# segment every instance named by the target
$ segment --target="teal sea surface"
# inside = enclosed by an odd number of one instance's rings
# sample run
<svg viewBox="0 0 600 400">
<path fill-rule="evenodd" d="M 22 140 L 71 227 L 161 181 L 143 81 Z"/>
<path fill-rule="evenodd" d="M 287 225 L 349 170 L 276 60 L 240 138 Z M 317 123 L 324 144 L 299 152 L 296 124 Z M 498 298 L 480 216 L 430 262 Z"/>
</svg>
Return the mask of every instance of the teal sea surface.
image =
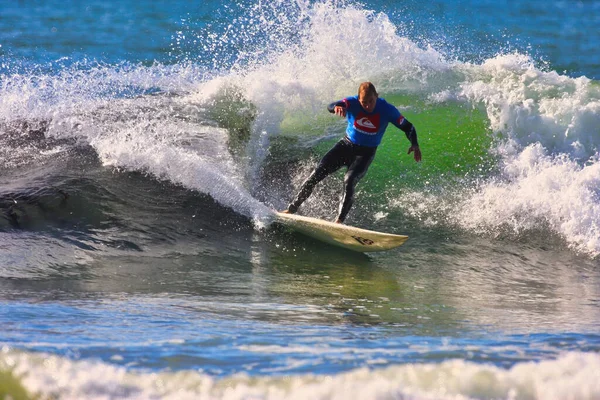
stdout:
<svg viewBox="0 0 600 400">
<path fill-rule="evenodd" d="M 70 1 L 0 1 L 0 399 L 600 399 L 600 24 L 600 3 L 591 1 L 280 1 Z M 388 252 L 359 254 L 325 244 L 276 224 L 273 210 L 285 208 L 322 155 L 345 134 L 345 121 L 326 112 L 328 103 L 355 94 L 360 81 L 373 81 L 381 96 L 397 107 L 416 126 L 424 161 L 414 163 L 405 134 L 390 126 L 366 177 L 360 182 L 347 224 L 410 236 L 404 245 Z M 298 213 L 330 220 L 335 217 L 343 182 L 342 170 L 323 181 Z"/>
</svg>

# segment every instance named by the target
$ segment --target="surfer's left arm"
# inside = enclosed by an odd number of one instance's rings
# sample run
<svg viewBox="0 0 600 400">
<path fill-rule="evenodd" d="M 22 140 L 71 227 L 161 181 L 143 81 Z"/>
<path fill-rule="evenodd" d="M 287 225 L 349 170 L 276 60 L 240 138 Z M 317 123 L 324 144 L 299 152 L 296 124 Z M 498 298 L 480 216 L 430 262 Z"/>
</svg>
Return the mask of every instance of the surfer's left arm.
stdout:
<svg viewBox="0 0 600 400">
<path fill-rule="evenodd" d="M 416 162 L 421 162 L 422 157 L 417 138 L 417 134 L 416 129 L 412 123 L 402 116 L 398 120 L 393 122 L 392 123 L 406 134 L 407 139 L 411 142 L 411 146 L 408 151 L 408 155 L 409 154 L 414 152 L 414 158 Z"/>
</svg>

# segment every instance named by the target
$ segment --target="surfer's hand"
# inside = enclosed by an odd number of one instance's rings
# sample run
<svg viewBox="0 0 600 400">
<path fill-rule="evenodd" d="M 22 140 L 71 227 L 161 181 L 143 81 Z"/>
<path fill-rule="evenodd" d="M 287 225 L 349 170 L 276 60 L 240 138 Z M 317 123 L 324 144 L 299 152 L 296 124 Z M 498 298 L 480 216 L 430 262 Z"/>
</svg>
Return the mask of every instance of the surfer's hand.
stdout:
<svg viewBox="0 0 600 400">
<path fill-rule="evenodd" d="M 335 115 L 342 117 L 345 117 L 346 115 L 346 108 L 341 106 L 336 106 L 335 105 L 334 110 Z"/>
<path fill-rule="evenodd" d="M 421 152 L 419 147 L 417 146 L 411 146 L 408 151 L 408 154 L 414 152 L 414 158 L 416 162 L 420 162 L 422 158 Z"/>
</svg>

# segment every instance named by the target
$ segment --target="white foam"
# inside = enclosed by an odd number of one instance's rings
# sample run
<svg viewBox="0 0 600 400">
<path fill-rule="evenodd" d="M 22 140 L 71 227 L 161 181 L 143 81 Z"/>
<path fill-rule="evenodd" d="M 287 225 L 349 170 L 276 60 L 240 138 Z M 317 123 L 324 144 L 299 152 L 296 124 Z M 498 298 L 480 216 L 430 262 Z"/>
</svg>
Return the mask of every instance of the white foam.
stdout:
<svg viewBox="0 0 600 400">
<path fill-rule="evenodd" d="M 93 146 L 103 164 L 121 169 L 142 171 L 210 195 L 217 201 L 243 214 L 255 217 L 269 214 L 268 209 L 250 195 L 227 148 L 227 132 L 196 116 L 201 111 L 200 104 L 186 102 L 184 98 L 168 96 L 146 96 L 129 99 L 120 98 L 119 92 L 134 88 L 140 90 L 157 86 L 164 90 L 189 90 L 188 81 L 194 72 L 160 66 L 149 67 L 134 67 L 98 67 L 85 71 L 71 70 L 62 72 L 57 76 L 14 76 L 9 79 L 0 98 L 0 114 L 8 120 L 50 120 L 47 136 L 60 139 L 71 138 Z"/>
<path fill-rule="evenodd" d="M 505 138 L 512 140 L 519 150 L 531 144 L 539 143 L 552 154 L 562 153 L 582 162 L 597 154 L 600 144 L 600 88 L 587 78 L 583 77 L 574 79 L 554 72 L 545 72 L 537 68 L 529 57 L 517 54 L 499 56 L 488 60 L 479 66 L 465 66 L 468 71 L 467 79 L 462 84 L 458 95 L 474 103 L 480 103 L 485 105 L 492 130 L 502 133 Z"/>
<path fill-rule="evenodd" d="M 469 71 L 467 80 L 461 84 L 457 97 L 485 106 L 492 130 L 502 136 L 493 150 L 500 158 L 501 174 L 481 183 L 464 194 L 463 199 L 450 208 L 448 217 L 460 226 L 477 231 L 494 231 L 501 227 L 509 226 L 516 232 L 547 226 L 565 239 L 571 247 L 594 257 L 600 254 L 600 186 L 600 88 L 585 77 L 575 79 L 537 69 L 528 57 L 517 54 L 498 57 L 488 60 L 480 66 L 465 66 Z"/>
<path fill-rule="evenodd" d="M 526 147 L 517 155 L 506 160 L 502 180 L 485 182 L 472 196 L 461 203 L 455 216 L 459 225 L 475 230 L 509 225 L 516 232 L 548 224 L 552 230 L 562 235 L 573 248 L 594 255 L 600 254 L 600 163 L 596 161 L 583 166 L 565 155 L 550 156 L 539 142 Z"/>
<path fill-rule="evenodd" d="M 104 399 L 109 398 L 132 399 L 261 399 L 338 399 L 342 400 L 365 399 L 490 399 L 591 400 L 600 397 L 600 382 L 597 378 L 597 372 L 600 368 L 600 355 L 593 353 L 566 353 L 554 360 L 519 363 L 507 370 L 487 364 L 478 364 L 461 360 L 444 361 L 438 364 L 407 364 L 372 370 L 364 368 L 334 375 L 299 375 L 250 377 L 242 374 L 219 379 L 194 371 L 168 372 L 134 372 L 122 367 L 94 361 L 75 361 L 52 355 L 19 352 L 5 347 L 0 354 L 0 371 L 11 370 L 28 392 L 44 398 L 77 399 Z"/>
</svg>

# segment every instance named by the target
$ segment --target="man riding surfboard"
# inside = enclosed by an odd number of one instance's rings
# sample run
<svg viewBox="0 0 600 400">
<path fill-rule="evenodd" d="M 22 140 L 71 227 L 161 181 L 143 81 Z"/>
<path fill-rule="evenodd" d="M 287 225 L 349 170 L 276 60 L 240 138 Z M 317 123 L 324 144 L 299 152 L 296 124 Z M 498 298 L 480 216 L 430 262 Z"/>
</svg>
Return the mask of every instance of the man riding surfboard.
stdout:
<svg viewBox="0 0 600 400">
<path fill-rule="evenodd" d="M 344 190 L 335 223 L 343 223 L 353 203 L 356 184 L 366 173 L 373 159 L 387 127 L 390 122 L 404 132 L 411 143 L 408 154 L 414 153 L 415 162 L 420 162 L 422 157 L 417 138 L 416 128 L 401 114 L 399 110 L 379 96 L 372 82 L 363 82 L 359 87 L 358 96 L 354 96 L 332 103 L 328 107 L 329 112 L 346 118 L 348 122 L 345 137 L 336 143 L 323 158 L 303 184 L 298 194 L 283 213 L 296 213 L 301 204 L 310 196 L 316 184 L 332 173 L 344 166 L 348 167 L 344 180 Z"/>
</svg>

